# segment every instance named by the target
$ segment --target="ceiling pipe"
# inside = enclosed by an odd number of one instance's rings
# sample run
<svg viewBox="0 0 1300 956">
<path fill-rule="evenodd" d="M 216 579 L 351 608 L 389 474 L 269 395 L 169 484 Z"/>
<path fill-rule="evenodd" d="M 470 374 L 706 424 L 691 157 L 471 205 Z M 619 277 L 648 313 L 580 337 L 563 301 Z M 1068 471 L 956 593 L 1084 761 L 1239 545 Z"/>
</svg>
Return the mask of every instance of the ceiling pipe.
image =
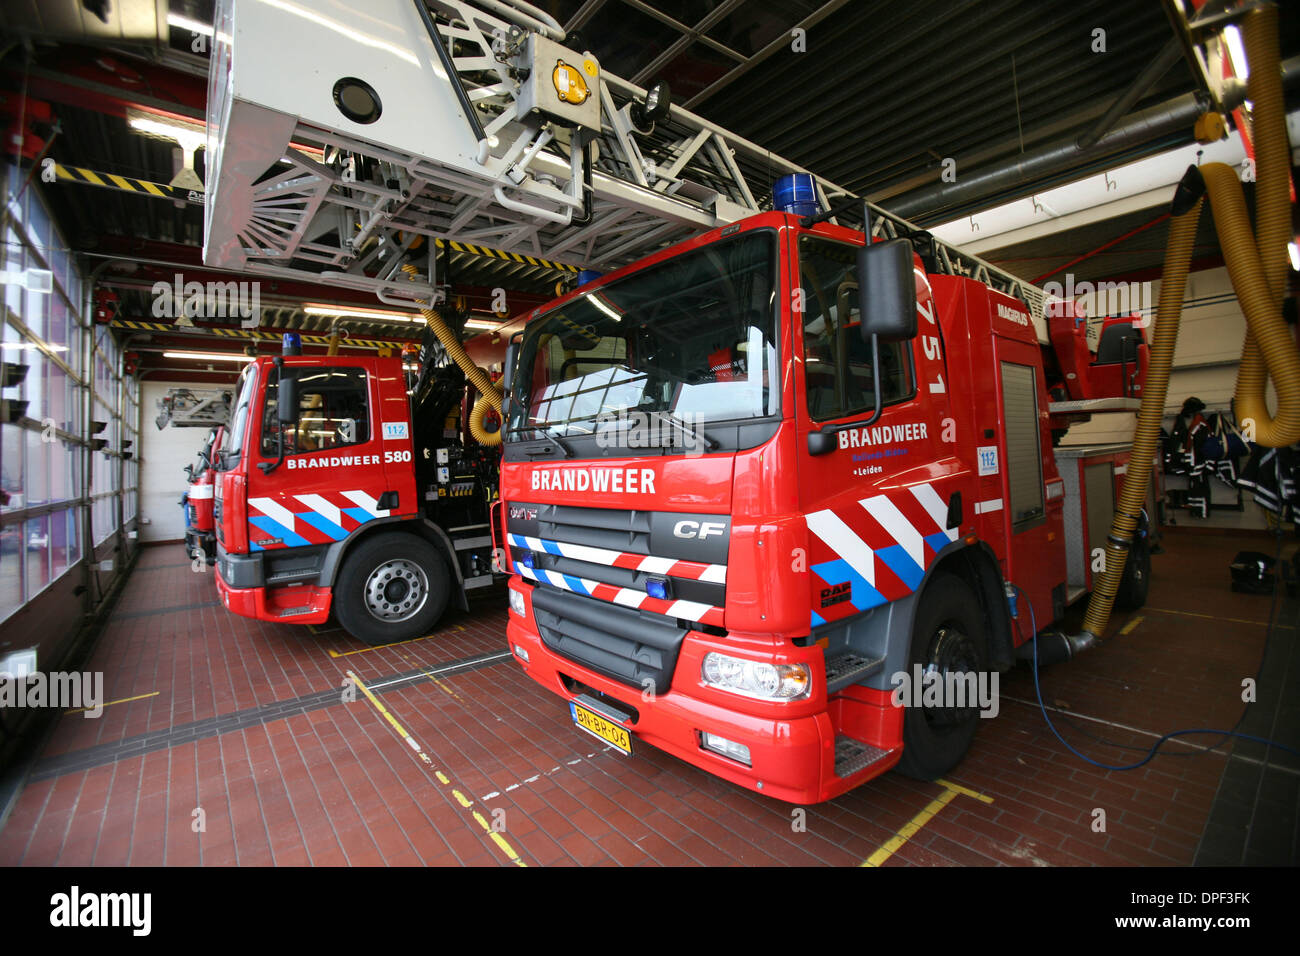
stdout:
<svg viewBox="0 0 1300 956">
<path fill-rule="evenodd" d="M 1077 142 L 1079 149 L 1084 150 L 1091 148 L 1109 131 L 1119 119 L 1127 114 L 1144 94 L 1176 63 L 1182 59 L 1183 53 L 1182 46 L 1177 38 L 1172 38 L 1156 58 L 1150 62 L 1129 87 L 1115 100 L 1099 120 L 1088 130 L 1080 136 Z"/>
<path fill-rule="evenodd" d="M 1087 148 L 1081 148 L 1077 138 L 1054 142 L 1022 153 L 1004 162 L 963 174 L 959 160 L 956 182 L 937 182 L 882 204 L 895 215 L 914 221 L 940 214 L 955 216 L 954 207 L 967 206 L 993 197 L 1004 198 L 1003 194 L 1121 151 L 1148 145 L 1177 132 L 1190 131 L 1195 121 L 1209 106 L 1204 94 L 1188 93 L 1129 116 Z M 1226 85 L 1223 96 L 1224 110 L 1232 109 L 1245 100 L 1246 86 L 1238 81 Z M 1300 57 L 1293 57 L 1282 64 L 1284 86 L 1293 87 L 1300 79 Z"/>
</svg>

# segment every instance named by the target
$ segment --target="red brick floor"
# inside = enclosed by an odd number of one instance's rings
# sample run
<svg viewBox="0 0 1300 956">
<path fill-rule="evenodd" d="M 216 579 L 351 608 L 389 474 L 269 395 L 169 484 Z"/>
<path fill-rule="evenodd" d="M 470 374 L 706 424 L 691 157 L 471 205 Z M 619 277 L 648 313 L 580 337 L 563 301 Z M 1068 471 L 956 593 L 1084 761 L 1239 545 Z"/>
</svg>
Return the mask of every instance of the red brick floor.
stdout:
<svg viewBox="0 0 1300 956">
<path fill-rule="evenodd" d="M 890 773 L 830 803 L 801 809 L 737 788 L 643 744 L 626 759 L 574 729 L 562 700 L 540 689 L 504 652 L 504 597 L 500 591 L 477 598 L 471 614 L 451 613 L 428 640 L 369 650 L 340 630 L 266 624 L 232 616 L 216 604 L 210 572 L 195 573 L 176 547 L 144 551 L 86 669 L 105 671 L 105 708 L 102 717 L 62 716 L 0 836 L 0 864 L 187 865 L 511 865 L 513 856 L 526 865 L 856 864 L 868 858 L 945 790 Z M 1136 772 L 1100 771 L 1067 752 L 1046 728 L 1027 668 L 1003 676 L 1001 715 L 983 723 L 971 753 L 949 779 L 992 800 L 957 795 L 884 865 L 1190 865 L 1227 759 L 1223 753 L 1159 757 Z M 1153 558 L 1153 588 L 1145 610 L 1114 618 L 1104 647 L 1042 674 L 1047 704 L 1093 718 L 1074 725 L 1128 747 L 1146 748 L 1158 734 L 1180 727 L 1229 727 L 1241 713 L 1241 678 L 1253 675 L 1262 651 L 1269 600 L 1230 593 L 1226 563 L 1241 544 L 1228 536 L 1169 533 L 1164 554 Z M 370 686 L 397 675 L 413 675 L 378 697 L 392 723 L 363 695 L 344 699 L 348 670 Z M 1077 747 L 1106 761 L 1130 762 L 1141 754 L 1103 746 L 1068 725 L 1060 731 Z M 1294 626 L 1279 630 L 1280 639 L 1294 640 Z"/>
</svg>

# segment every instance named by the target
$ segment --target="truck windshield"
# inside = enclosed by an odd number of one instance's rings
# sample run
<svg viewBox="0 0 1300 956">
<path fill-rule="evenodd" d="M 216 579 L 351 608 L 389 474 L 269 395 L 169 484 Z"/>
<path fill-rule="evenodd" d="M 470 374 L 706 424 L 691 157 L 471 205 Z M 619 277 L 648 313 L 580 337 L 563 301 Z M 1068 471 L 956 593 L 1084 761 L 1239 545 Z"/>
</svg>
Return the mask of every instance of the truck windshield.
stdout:
<svg viewBox="0 0 1300 956">
<path fill-rule="evenodd" d="M 218 470 L 229 470 L 237 464 L 241 453 L 251 405 L 253 400 L 256 380 L 255 366 L 251 363 L 241 372 L 237 400 L 231 415 L 230 429 L 223 441 L 216 463 Z"/>
<path fill-rule="evenodd" d="M 780 383 L 777 354 L 776 232 L 757 230 L 664 260 L 579 297 L 529 322 L 521 344 L 510 404 L 506 439 L 516 442 L 557 436 L 582 456 L 600 455 L 602 449 L 629 448 L 618 436 L 657 434 L 663 440 L 647 442 L 646 451 L 667 453 L 698 442 L 711 449 L 749 447 L 764 440 L 761 432 L 744 427 L 778 414 Z"/>
</svg>

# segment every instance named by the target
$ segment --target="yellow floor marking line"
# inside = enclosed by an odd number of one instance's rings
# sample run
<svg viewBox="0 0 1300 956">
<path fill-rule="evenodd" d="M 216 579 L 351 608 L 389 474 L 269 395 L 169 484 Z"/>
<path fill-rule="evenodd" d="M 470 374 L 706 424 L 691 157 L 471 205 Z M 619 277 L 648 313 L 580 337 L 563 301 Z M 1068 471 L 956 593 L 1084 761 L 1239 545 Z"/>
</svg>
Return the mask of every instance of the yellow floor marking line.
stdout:
<svg viewBox="0 0 1300 956">
<path fill-rule="evenodd" d="M 991 804 L 993 799 L 985 795 L 953 783 L 941 779 L 935 781 L 944 787 L 944 792 L 932 801 L 869 857 L 859 865 L 863 867 L 880 867 L 913 837 L 938 813 L 958 796 L 963 795 L 971 797 L 985 803 Z"/>
<path fill-rule="evenodd" d="M 1268 626 L 1268 621 L 1263 621 L 1222 617 L 1223 616 L 1171 609 L 1159 608 L 1147 606 L 1145 610 L 1154 612 L 1193 617 L 1225 622 L 1238 623 L 1260 626 Z M 1293 625 L 1277 624 L 1273 626 L 1278 629 L 1294 629 Z"/>
<path fill-rule="evenodd" d="M 387 649 L 427 640 L 441 636 L 447 632 L 441 631 L 437 633 L 390 644 L 361 648 L 349 651 L 341 652 L 330 649 L 328 653 L 333 658 L 338 658 Z M 454 625 L 454 631 L 464 631 L 464 627 L 460 625 Z"/>
<path fill-rule="evenodd" d="M 432 769 L 435 777 L 444 788 L 451 784 L 450 779 L 440 770 L 433 767 L 433 762 L 420 745 L 384 706 L 367 686 L 349 669 L 347 675 L 391 726 L 417 754 L 423 763 Z M 472 816 L 488 836 L 504 854 L 510 862 L 520 867 L 527 866 L 501 834 L 493 829 L 492 825 L 477 811 L 473 811 Z M 451 793 L 453 797 L 462 808 L 471 808 L 475 804 L 458 789 L 451 787 Z"/>
<path fill-rule="evenodd" d="M 991 804 L 994 802 L 993 798 L 963 786 L 950 782 L 945 779 L 939 778 L 936 782 L 947 789 L 980 801 L 986 804 Z"/>
<path fill-rule="evenodd" d="M 148 693 L 103 703 L 102 707 L 107 707 L 112 705 L 144 699 L 160 695 L 159 691 Z M 64 715 L 69 715 L 86 712 L 95 708 L 78 708 L 64 711 Z"/>
<path fill-rule="evenodd" d="M 1139 615 L 1131 620 L 1120 629 L 1119 634 L 1121 636 L 1126 636 L 1132 632 L 1144 619 L 1144 616 Z"/>
<path fill-rule="evenodd" d="M 362 692 L 376 709 L 412 749 L 426 765 L 432 766 L 432 761 L 419 744 L 392 715 L 369 689 L 350 669 L 346 674 Z"/>
</svg>

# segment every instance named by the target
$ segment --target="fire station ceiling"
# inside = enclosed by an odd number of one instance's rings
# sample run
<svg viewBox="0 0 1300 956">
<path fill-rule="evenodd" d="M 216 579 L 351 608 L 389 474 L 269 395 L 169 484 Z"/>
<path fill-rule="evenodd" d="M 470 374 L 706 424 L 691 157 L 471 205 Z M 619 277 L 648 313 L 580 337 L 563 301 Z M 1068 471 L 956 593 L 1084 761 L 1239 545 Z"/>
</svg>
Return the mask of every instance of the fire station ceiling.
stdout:
<svg viewBox="0 0 1300 956">
<path fill-rule="evenodd" d="M 1095 154 L 1012 186 L 992 175 L 988 189 L 955 207 L 927 199 L 947 159 L 960 171 L 998 171 L 1029 151 L 1078 138 L 1141 78 L 1124 113 L 1158 106 L 1199 90 L 1197 75 L 1176 45 L 1172 18 L 1162 3 L 1125 0 L 852 0 L 534 0 L 569 30 L 577 30 L 606 69 L 645 85 L 668 82 L 673 101 L 816 172 L 929 226 L 1098 171 Z M 143 279 L 197 264 L 203 221 L 202 194 L 92 184 L 106 173 L 145 183 L 168 184 L 182 166 L 176 144 L 143 134 L 129 124 L 132 107 L 143 106 L 201 120 L 206 92 L 206 50 L 201 31 L 212 19 L 211 0 L 5 1 L 0 2 L 0 105 L 12 117 L 27 99 L 50 104 L 52 120 L 29 123 L 46 155 L 73 172 L 56 184 L 41 183 L 71 244 L 121 290 L 124 314 L 146 316 L 150 300 Z M 452 252 L 445 267 L 474 310 L 486 311 L 494 287 L 517 293 L 512 312 L 545 300 L 563 276 L 537 266 Z M 1031 279 L 1123 234 L 1159 213 L 1141 212 L 982 254 Z M 1089 265 L 1122 275 L 1157 264 L 1164 231 L 1158 225 L 1108 249 Z M 1129 144 L 1103 161 L 1115 165 L 1192 141 L 1190 129 L 1182 127 Z M 287 294 L 275 307 L 274 322 L 283 327 L 325 330 L 331 320 L 298 312 Z M 1300 54 L 1300 15 L 1282 3 L 1282 58 Z M 411 335 L 411 326 L 375 321 L 361 327 L 363 334 Z M 348 299 L 336 290 L 318 291 L 320 298 Z M 193 161 L 202 177 L 203 153 Z"/>
</svg>

